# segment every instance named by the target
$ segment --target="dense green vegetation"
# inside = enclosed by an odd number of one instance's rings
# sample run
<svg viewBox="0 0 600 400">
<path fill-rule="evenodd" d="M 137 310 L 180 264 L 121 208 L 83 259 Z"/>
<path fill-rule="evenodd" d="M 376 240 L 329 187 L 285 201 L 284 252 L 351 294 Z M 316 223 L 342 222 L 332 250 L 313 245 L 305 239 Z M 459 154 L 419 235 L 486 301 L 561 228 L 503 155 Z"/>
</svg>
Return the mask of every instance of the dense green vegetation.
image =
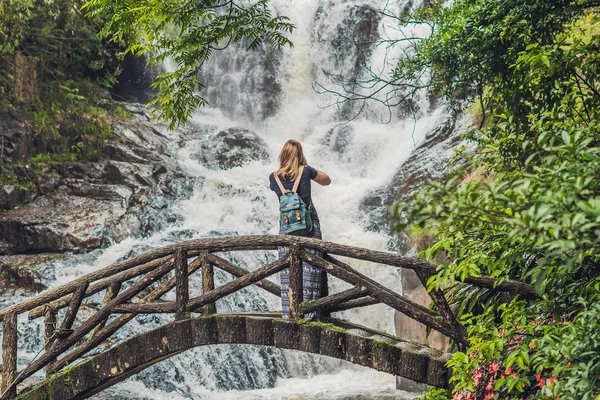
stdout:
<svg viewBox="0 0 600 400">
<path fill-rule="evenodd" d="M 33 128 L 40 137 L 42 154 L 33 161 L 84 161 L 98 157 L 98 145 L 111 135 L 110 121 L 108 115 L 115 106 L 99 96 L 99 89 L 108 89 L 116 83 L 119 71 L 118 46 L 105 43 L 98 36 L 103 20 L 86 18 L 79 9 L 81 3 L 76 0 L 9 0 L 0 4 L 0 108 L 14 108 L 33 114 L 35 120 Z"/>
<path fill-rule="evenodd" d="M 597 2 L 581 0 L 457 0 L 450 6 L 420 10 L 416 18 L 430 22 L 434 31 L 429 38 L 415 43 L 413 56 L 399 63 L 397 75 L 407 81 L 428 69 L 433 72 L 429 86 L 458 105 L 466 106 L 476 99 L 486 113 L 481 127 L 465 134 L 478 145 L 476 155 L 458 152 L 455 167 L 445 183 L 430 184 L 409 207 L 400 205 L 394 209 L 398 230 L 409 224 L 415 231 L 435 237 L 435 242 L 422 253 L 426 258 L 441 260 L 438 273 L 428 282 L 429 286 L 445 288 L 468 330 L 470 344 L 452 358 L 454 392 L 435 391 L 428 394 L 427 399 L 574 399 L 600 399 L 600 218 L 600 82 L 596 79 L 600 66 L 600 20 L 595 9 Z M 534 284 L 540 296 L 534 300 L 507 296 L 461 283 L 463 278 L 482 274 Z"/>
<path fill-rule="evenodd" d="M 153 85 L 159 94 L 150 104 L 155 106 L 158 117 L 169 122 L 172 127 L 186 122 L 197 108 L 207 103 L 200 91 L 205 87 L 198 80 L 199 71 L 213 53 L 227 47 L 232 42 L 242 42 L 249 51 L 265 45 L 277 48 L 293 44 L 286 36 L 295 29 L 286 16 L 272 16 L 267 0 L 259 0 L 252 3 L 218 0 L 90 0 L 84 5 L 91 17 L 105 17 L 106 23 L 101 32 L 102 36 L 120 44 L 127 38 L 126 52 L 146 55 L 151 64 L 171 60 L 174 65 L 174 71 L 161 73 Z"/>
</svg>

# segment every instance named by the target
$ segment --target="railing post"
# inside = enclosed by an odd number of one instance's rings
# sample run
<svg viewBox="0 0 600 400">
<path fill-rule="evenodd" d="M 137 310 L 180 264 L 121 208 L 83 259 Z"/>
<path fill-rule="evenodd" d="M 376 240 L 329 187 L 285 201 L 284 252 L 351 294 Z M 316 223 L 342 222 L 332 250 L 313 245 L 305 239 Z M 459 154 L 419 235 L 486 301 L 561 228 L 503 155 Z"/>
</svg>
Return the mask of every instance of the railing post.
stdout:
<svg viewBox="0 0 600 400">
<path fill-rule="evenodd" d="M 290 319 L 298 319 L 302 316 L 299 312 L 300 305 L 303 300 L 303 284 L 302 261 L 300 257 L 300 249 L 296 246 L 291 246 L 289 252 L 289 288 L 288 292 L 289 298 L 289 313 Z"/>
<path fill-rule="evenodd" d="M 4 316 L 3 343 L 3 368 L 2 393 L 6 392 L 6 391 L 16 377 L 17 369 L 17 313 L 10 313 Z M 2 398 L 11 398 L 16 397 L 16 387 L 14 387 Z"/>
<path fill-rule="evenodd" d="M 324 298 L 329 296 L 328 281 L 328 275 L 326 271 L 325 270 L 321 270 L 321 293 L 319 297 Z M 328 318 L 331 316 L 331 312 L 327 310 L 324 310 L 320 312 L 320 317 L 323 318 Z"/>
<path fill-rule="evenodd" d="M 52 306 L 48 306 L 45 311 L 44 315 L 45 323 L 45 348 L 46 352 L 50 351 L 52 347 L 54 340 L 54 336 L 56 328 L 56 318 L 57 312 Z M 47 375 L 51 374 L 51 366 L 49 363 L 46 367 L 46 373 Z"/>
<path fill-rule="evenodd" d="M 213 265 L 209 261 L 207 257 L 207 253 L 205 253 L 200 256 L 203 257 L 202 264 L 202 283 L 203 295 L 215 289 L 214 276 L 214 272 Z M 217 313 L 216 304 L 215 302 L 204 305 L 202 308 L 202 315 L 208 315 Z"/>
<path fill-rule="evenodd" d="M 187 304 L 189 300 L 189 292 L 188 269 L 187 252 L 181 248 L 178 248 L 175 253 L 175 267 L 176 289 L 176 298 L 177 310 L 175 316 L 176 321 L 177 320 L 187 319 Z"/>
</svg>

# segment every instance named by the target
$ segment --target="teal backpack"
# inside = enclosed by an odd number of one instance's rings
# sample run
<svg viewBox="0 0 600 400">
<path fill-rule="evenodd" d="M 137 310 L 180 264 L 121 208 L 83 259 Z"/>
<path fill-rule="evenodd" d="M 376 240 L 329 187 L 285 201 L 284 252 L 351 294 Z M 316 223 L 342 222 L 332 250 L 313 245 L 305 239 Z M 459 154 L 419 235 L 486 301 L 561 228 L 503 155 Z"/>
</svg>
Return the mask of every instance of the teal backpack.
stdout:
<svg viewBox="0 0 600 400">
<path fill-rule="evenodd" d="M 300 236 L 307 236 L 312 230 L 312 218 L 307 206 L 300 197 L 297 192 L 298 187 L 300 182 L 304 166 L 300 166 L 292 191 L 286 190 L 278 177 L 277 173 L 274 173 L 274 177 L 282 193 L 280 200 L 280 225 L 284 234 Z"/>
</svg>

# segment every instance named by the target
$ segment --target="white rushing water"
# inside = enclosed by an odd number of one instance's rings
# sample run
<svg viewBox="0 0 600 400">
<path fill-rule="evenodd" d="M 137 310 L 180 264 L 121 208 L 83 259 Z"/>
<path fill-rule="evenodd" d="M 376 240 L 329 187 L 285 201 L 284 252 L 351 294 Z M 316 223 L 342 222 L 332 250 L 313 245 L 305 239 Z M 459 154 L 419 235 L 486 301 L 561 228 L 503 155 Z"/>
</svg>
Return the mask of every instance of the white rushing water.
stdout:
<svg viewBox="0 0 600 400">
<path fill-rule="evenodd" d="M 185 134 L 179 134 L 169 150 L 186 173 L 194 177 L 194 191 L 190 198 L 173 205 L 174 211 L 182 216 L 178 222 L 148 238 L 130 238 L 107 249 L 54 265 L 55 271 L 45 284 L 53 288 L 80 275 L 105 266 L 127 255 L 186 239 L 228 235 L 277 234 L 277 197 L 268 189 L 268 174 L 277 168 L 277 154 L 286 140 L 293 138 L 301 141 L 310 165 L 329 174 L 333 183 L 327 187 L 313 186 L 313 199 L 320 216 L 324 240 L 379 250 L 389 250 L 390 236 L 367 230 L 370 221 L 360 207 L 361 200 L 376 189 L 389 185 L 394 174 L 416 144 L 444 118 L 443 109 L 431 109 L 424 94 L 415 117 L 403 118 L 393 115 L 388 125 L 377 121 L 388 112 L 385 108 L 370 105 L 366 112 L 349 122 L 343 117 L 354 116 L 355 106 L 341 110 L 323 107 L 335 101 L 335 97 L 314 93 L 314 82 L 329 84 L 321 69 L 360 77 L 354 61 L 364 52 L 356 46 L 357 26 L 366 20 L 374 21 L 377 35 L 393 39 L 402 37 L 394 20 L 383 18 L 371 10 L 381 8 L 385 2 L 373 0 L 358 1 L 276 0 L 272 4 L 276 12 L 289 16 L 297 27 L 292 36 L 294 47 L 280 52 L 263 52 L 248 55 L 233 47 L 215 57 L 204 73 L 212 108 L 198 110 Z M 393 376 L 328 358 L 269 348 L 233 345 L 197 348 L 171 358 L 96 396 L 100 399 L 311 399 L 336 398 L 409 399 L 415 396 L 396 390 Z M 240 127 L 254 132 L 265 142 L 270 158 L 223 170 L 206 161 L 206 154 L 212 152 L 214 135 L 231 127 Z M 251 287 L 217 302 L 219 312 L 280 310 L 278 298 Z M 344 318 L 393 333 L 393 310 L 382 305 L 341 313 Z M 392 289 L 400 290 L 399 271 L 352 260 L 351 265 Z M 229 259 L 247 269 L 254 270 L 276 258 L 275 252 L 256 252 L 228 254 Z M 370 58 L 375 71 L 387 71 L 402 49 L 377 46 Z M 119 335 L 123 337 L 150 329 L 171 317 L 146 316 L 129 323 Z M 347 287 L 330 278 L 331 293 Z M 233 279 L 226 274 L 217 272 L 217 281 L 221 283 Z M 190 287 L 198 294 L 201 286 L 196 276 Z M 41 345 L 33 342 L 26 350 L 32 352 Z M 397 12 L 406 5 L 401 1 L 392 8 Z M 415 34 L 428 34 L 420 27 L 415 27 Z"/>
</svg>

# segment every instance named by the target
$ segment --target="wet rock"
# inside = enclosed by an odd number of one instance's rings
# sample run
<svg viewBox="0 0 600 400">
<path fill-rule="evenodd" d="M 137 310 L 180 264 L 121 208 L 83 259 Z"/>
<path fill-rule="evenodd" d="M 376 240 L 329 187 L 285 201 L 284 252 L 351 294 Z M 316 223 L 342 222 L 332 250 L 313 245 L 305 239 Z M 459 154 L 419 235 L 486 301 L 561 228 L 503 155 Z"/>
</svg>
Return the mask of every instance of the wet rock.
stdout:
<svg viewBox="0 0 600 400">
<path fill-rule="evenodd" d="M 112 100 L 112 97 L 110 93 L 107 89 L 99 88 L 95 91 L 95 94 L 98 99 L 107 100 Z"/>
<path fill-rule="evenodd" d="M 41 174 L 38 178 L 38 187 L 40 194 L 45 195 L 49 194 L 55 191 L 61 184 L 62 180 L 59 174 L 54 171 L 50 171 L 46 169 L 46 171 Z"/>
<path fill-rule="evenodd" d="M 369 64 L 369 60 L 373 51 L 375 42 L 379 36 L 378 28 L 380 15 L 378 11 L 368 5 L 351 2 L 342 2 L 329 0 L 322 3 L 316 13 L 316 21 L 320 22 L 313 31 L 315 36 L 312 40 L 317 43 L 332 43 L 327 48 L 327 65 L 333 64 L 331 71 L 326 71 L 342 78 L 345 92 L 361 92 L 360 83 L 361 78 L 365 73 L 365 66 Z M 340 111 L 341 118 L 346 120 L 354 118 L 359 113 L 362 106 L 359 102 L 345 102 Z M 340 21 L 338 25 L 332 28 L 329 23 L 333 20 Z M 336 87 L 338 83 L 329 83 L 331 87 Z M 336 15 L 330 18 L 329 15 Z"/>
<path fill-rule="evenodd" d="M 118 83 L 111 91 L 114 98 L 122 100 L 140 103 L 148 103 L 155 95 L 150 86 L 153 82 L 155 78 L 160 71 L 156 68 L 152 69 L 147 67 L 147 61 L 145 57 L 139 57 L 127 53 L 122 63 L 122 70 L 119 76 Z"/>
<path fill-rule="evenodd" d="M 103 151 L 104 156 L 111 160 L 132 163 L 146 163 L 147 161 L 143 156 L 135 153 L 134 150 L 127 146 L 119 143 L 110 143 L 104 146 Z M 147 152 L 145 155 L 148 156 Z"/>
<path fill-rule="evenodd" d="M 47 263 L 64 257 L 63 255 L 57 254 L 40 254 L 38 255 L 28 255 L 0 256 L 0 289 L 5 290 L 9 288 L 18 288 L 26 290 L 30 292 L 38 292 L 46 289 L 45 285 L 41 283 L 42 278 L 40 268 Z"/>
<path fill-rule="evenodd" d="M 389 206 L 395 202 L 409 202 L 415 192 L 428 182 L 441 180 L 448 172 L 450 158 L 454 153 L 454 149 L 462 143 L 460 135 L 466 122 L 463 116 L 451 115 L 437 127 L 429 132 L 422 143 L 416 148 L 394 176 L 392 180 L 386 202 Z"/>
<path fill-rule="evenodd" d="M 152 172 L 152 176 L 156 178 L 156 177 L 167 172 L 167 170 L 165 166 L 161 164 L 154 166 Z"/>
<path fill-rule="evenodd" d="M 0 160 L 7 163 L 12 162 L 26 161 L 30 157 L 45 150 L 45 146 L 41 139 L 41 136 L 36 134 L 31 128 L 33 121 L 33 116 L 13 110 L 9 110 L 0 112 Z"/>
<path fill-rule="evenodd" d="M 342 125 L 337 125 L 328 131 L 324 139 L 323 144 L 332 148 L 336 152 L 340 155 L 343 155 L 346 151 L 348 147 L 352 142 L 354 138 L 354 130 L 352 126 L 348 124 L 340 124 Z"/>
<path fill-rule="evenodd" d="M 187 186 L 176 183 L 186 179 L 179 173 L 171 155 L 163 154 L 167 146 L 167 141 L 177 137 L 177 132 L 167 139 L 160 131 L 145 120 L 145 114 L 141 111 L 133 120 L 120 124 L 115 130 L 119 136 L 119 140 L 111 143 L 103 152 L 106 158 L 114 155 L 115 159 L 104 159 L 97 162 L 85 163 L 49 164 L 44 166 L 37 181 L 38 189 L 42 196 L 29 203 L 0 214 L 0 254 L 33 254 L 89 251 L 132 236 L 151 233 L 162 227 L 165 219 L 171 218 L 171 213 L 165 211 L 172 200 L 190 195 Z M 15 187 L 0 187 L 0 206 L 5 203 L 15 204 Z"/>
<path fill-rule="evenodd" d="M 230 128 L 226 130 L 218 132 L 215 136 L 211 138 L 210 151 L 206 146 L 200 156 L 206 164 L 215 166 L 221 169 L 228 169 L 241 166 L 249 162 L 269 159 L 266 143 L 253 132 L 242 128 Z"/>
<path fill-rule="evenodd" d="M 402 338 L 406 338 L 421 344 L 426 344 L 432 347 L 445 351 L 449 350 L 450 343 L 448 338 L 440 333 L 433 330 L 428 334 L 426 325 L 419 323 L 403 314 L 396 311 L 394 319 L 396 335 Z M 422 286 L 410 293 L 404 293 L 405 297 L 414 302 L 421 305 L 428 306 L 431 300 L 424 287 Z"/>
<path fill-rule="evenodd" d="M 12 185 L 2 185 L 0 188 L 0 208 L 5 209 L 9 209 L 15 207 L 21 203 L 22 197 L 19 188 Z"/>
<path fill-rule="evenodd" d="M 112 183 L 117 184 L 125 182 L 125 179 L 118 166 L 113 164 L 109 162 L 105 166 L 104 170 L 105 178 L 108 182 Z"/>
</svg>

